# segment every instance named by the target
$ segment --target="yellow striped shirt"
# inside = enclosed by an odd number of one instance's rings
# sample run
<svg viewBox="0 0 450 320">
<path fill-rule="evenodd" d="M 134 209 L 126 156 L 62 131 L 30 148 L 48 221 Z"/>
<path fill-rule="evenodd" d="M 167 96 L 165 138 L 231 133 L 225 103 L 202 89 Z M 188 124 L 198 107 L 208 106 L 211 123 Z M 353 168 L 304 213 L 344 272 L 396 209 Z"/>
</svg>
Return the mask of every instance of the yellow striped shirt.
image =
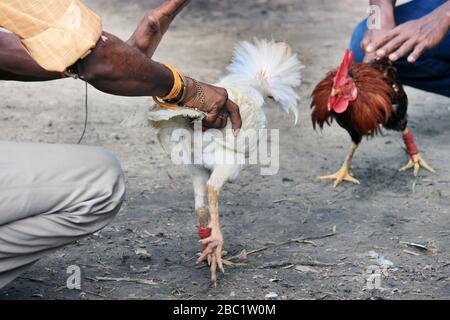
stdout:
<svg viewBox="0 0 450 320">
<path fill-rule="evenodd" d="M 0 0 L 0 26 L 16 34 L 35 61 L 46 70 L 61 72 L 89 53 L 94 47 L 101 35 L 102 29 L 101 19 L 79 0 Z"/>
</svg>

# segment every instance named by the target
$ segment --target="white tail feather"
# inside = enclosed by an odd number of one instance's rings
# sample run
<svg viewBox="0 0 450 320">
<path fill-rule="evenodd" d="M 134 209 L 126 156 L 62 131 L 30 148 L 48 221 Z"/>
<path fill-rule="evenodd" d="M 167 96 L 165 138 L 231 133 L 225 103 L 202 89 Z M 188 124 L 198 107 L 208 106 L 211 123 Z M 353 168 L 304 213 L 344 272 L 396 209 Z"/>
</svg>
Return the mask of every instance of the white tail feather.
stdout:
<svg viewBox="0 0 450 320">
<path fill-rule="evenodd" d="M 298 117 L 298 104 L 300 97 L 293 89 L 301 85 L 301 75 L 300 71 L 303 67 L 298 58 L 292 51 L 287 43 L 255 39 L 253 43 L 245 41 L 236 47 L 232 62 L 228 68 L 230 76 L 246 83 L 250 82 L 256 89 L 261 90 L 265 97 L 272 97 L 287 113 L 294 112 L 296 124 Z"/>
</svg>

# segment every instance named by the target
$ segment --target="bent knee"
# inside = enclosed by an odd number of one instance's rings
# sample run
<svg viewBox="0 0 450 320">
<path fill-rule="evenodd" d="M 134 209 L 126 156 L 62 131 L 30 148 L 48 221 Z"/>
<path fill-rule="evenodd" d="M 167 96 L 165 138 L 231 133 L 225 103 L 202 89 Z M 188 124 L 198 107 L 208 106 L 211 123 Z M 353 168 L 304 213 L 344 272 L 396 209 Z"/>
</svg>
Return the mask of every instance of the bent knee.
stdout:
<svg viewBox="0 0 450 320">
<path fill-rule="evenodd" d="M 126 191 L 124 173 L 117 157 L 110 152 L 102 148 L 94 147 L 90 152 L 89 158 L 91 171 L 89 174 L 91 175 L 88 188 L 90 188 L 91 206 L 91 213 L 100 214 L 117 214 L 124 200 Z"/>
</svg>

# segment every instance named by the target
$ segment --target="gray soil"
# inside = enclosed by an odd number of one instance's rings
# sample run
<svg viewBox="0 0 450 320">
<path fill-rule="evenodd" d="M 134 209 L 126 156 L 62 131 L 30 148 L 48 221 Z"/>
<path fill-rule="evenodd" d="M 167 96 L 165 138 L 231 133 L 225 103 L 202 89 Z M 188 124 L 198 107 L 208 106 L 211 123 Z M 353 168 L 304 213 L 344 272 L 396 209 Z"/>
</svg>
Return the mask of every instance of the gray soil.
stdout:
<svg viewBox="0 0 450 320">
<path fill-rule="evenodd" d="M 355 158 L 353 170 L 362 185 L 345 184 L 334 190 L 331 184 L 315 179 L 338 169 L 350 144 L 348 134 L 335 124 L 322 133 L 313 131 L 310 121 L 309 95 L 313 87 L 330 68 L 338 64 L 354 27 L 365 14 L 366 7 L 361 1 L 273 0 L 237 1 L 195 0 L 173 25 L 157 53 L 157 59 L 171 62 L 187 73 L 205 81 L 214 82 L 222 75 L 237 41 L 261 37 L 287 41 L 300 56 L 304 65 L 300 124 L 294 127 L 293 120 L 272 106 L 266 108 L 271 128 L 280 128 L 281 168 L 278 176 L 262 177 L 257 166 L 247 167 L 235 183 L 227 185 L 221 196 L 221 214 L 226 248 L 231 254 L 269 247 L 240 261 L 240 266 L 226 268 L 216 289 L 210 286 L 208 268 L 195 268 L 194 257 L 199 250 L 190 178 L 182 167 L 173 166 L 149 129 L 125 129 L 119 124 L 131 112 L 149 103 L 148 98 L 119 98 L 90 89 L 90 120 L 85 143 L 111 149 L 121 160 L 128 179 L 128 200 L 114 223 L 99 233 L 65 248 L 43 259 L 17 280 L 0 291 L 0 299 L 263 299 L 272 292 L 284 299 L 450 299 L 450 229 L 449 224 L 450 169 L 446 159 L 450 158 L 449 127 L 450 110 L 447 99 L 408 88 L 410 99 L 410 123 L 425 157 L 437 169 L 437 174 L 422 172 L 416 180 L 411 172 L 399 173 L 398 168 L 407 161 L 399 133 L 390 132 L 363 143 Z M 75 143 L 81 133 L 84 119 L 84 84 L 74 79 L 41 84 L 1 83 L 0 134 L 3 140 L 54 143 Z M 155 6 L 160 0 L 85 0 L 102 17 L 106 29 L 126 39 L 145 11 Z M 381 290 L 366 289 L 367 270 L 370 266 L 383 264 L 383 259 L 375 259 L 378 254 L 393 263 L 381 277 Z M 66 289 L 67 269 L 71 264 L 82 267 L 82 291 Z M 148 283 L 99 281 L 98 277 L 153 280 Z M 405 245 L 402 241 L 425 244 L 431 249 L 426 253 Z M 271 246 L 300 237 L 317 239 Z"/>
</svg>

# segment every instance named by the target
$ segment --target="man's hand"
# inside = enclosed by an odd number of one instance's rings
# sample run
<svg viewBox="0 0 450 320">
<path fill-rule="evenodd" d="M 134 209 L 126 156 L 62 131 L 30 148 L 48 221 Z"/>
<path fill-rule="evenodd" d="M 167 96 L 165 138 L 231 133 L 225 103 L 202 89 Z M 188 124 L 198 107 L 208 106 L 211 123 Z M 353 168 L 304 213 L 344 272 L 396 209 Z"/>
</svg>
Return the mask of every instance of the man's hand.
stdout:
<svg viewBox="0 0 450 320">
<path fill-rule="evenodd" d="M 366 53 L 363 62 L 368 63 L 376 59 L 377 58 L 376 54 L 372 51 L 367 51 L 374 43 L 378 43 L 382 41 L 390 31 L 391 31 L 397 26 L 393 20 L 385 23 L 383 29 L 368 29 L 361 43 L 361 47 L 364 51 Z"/>
<path fill-rule="evenodd" d="M 369 29 L 367 30 L 361 43 L 361 47 L 365 53 L 365 56 L 363 62 L 368 63 L 376 59 L 376 55 L 372 52 L 368 52 L 367 48 L 376 43 L 380 42 L 386 35 L 389 32 L 396 27 L 396 24 L 394 16 L 394 9 L 395 1 L 371 1 L 371 4 L 379 6 L 381 8 L 381 12 L 379 24 L 380 28 L 378 29 Z"/>
<path fill-rule="evenodd" d="M 192 0 L 168 0 L 159 7 L 148 12 L 142 19 L 135 31 L 127 42 L 131 46 L 135 47 L 151 59 L 164 35 L 168 30 L 171 24 L 176 17 Z"/>
<path fill-rule="evenodd" d="M 228 98 L 228 94 L 225 89 L 202 83 L 199 83 L 205 95 L 205 107 L 202 109 L 207 113 L 207 117 L 203 121 L 203 126 L 205 129 L 210 128 L 223 128 L 227 125 L 228 117 L 229 116 L 231 121 L 234 134 L 237 135 L 242 126 L 242 122 L 238 106 Z M 198 107 L 192 103 L 194 103 L 196 99 L 197 91 L 194 81 L 188 78 L 188 91 L 185 98 L 184 103 L 187 107 Z"/>
<path fill-rule="evenodd" d="M 429 14 L 419 19 L 409 21 L 396 27 L 382 36 L 370 42 L 365 48 L 367 54 L 380 58 L 388 56 L 390 60 L 395 61 L 407 55 L 408 62 L 413 63 L 420 57 L 425 50 L 433 48 L 439 45 L 444 39 L 448 32 L 450 24 L 450 2 L 446 3 Z"/>
</svg>

